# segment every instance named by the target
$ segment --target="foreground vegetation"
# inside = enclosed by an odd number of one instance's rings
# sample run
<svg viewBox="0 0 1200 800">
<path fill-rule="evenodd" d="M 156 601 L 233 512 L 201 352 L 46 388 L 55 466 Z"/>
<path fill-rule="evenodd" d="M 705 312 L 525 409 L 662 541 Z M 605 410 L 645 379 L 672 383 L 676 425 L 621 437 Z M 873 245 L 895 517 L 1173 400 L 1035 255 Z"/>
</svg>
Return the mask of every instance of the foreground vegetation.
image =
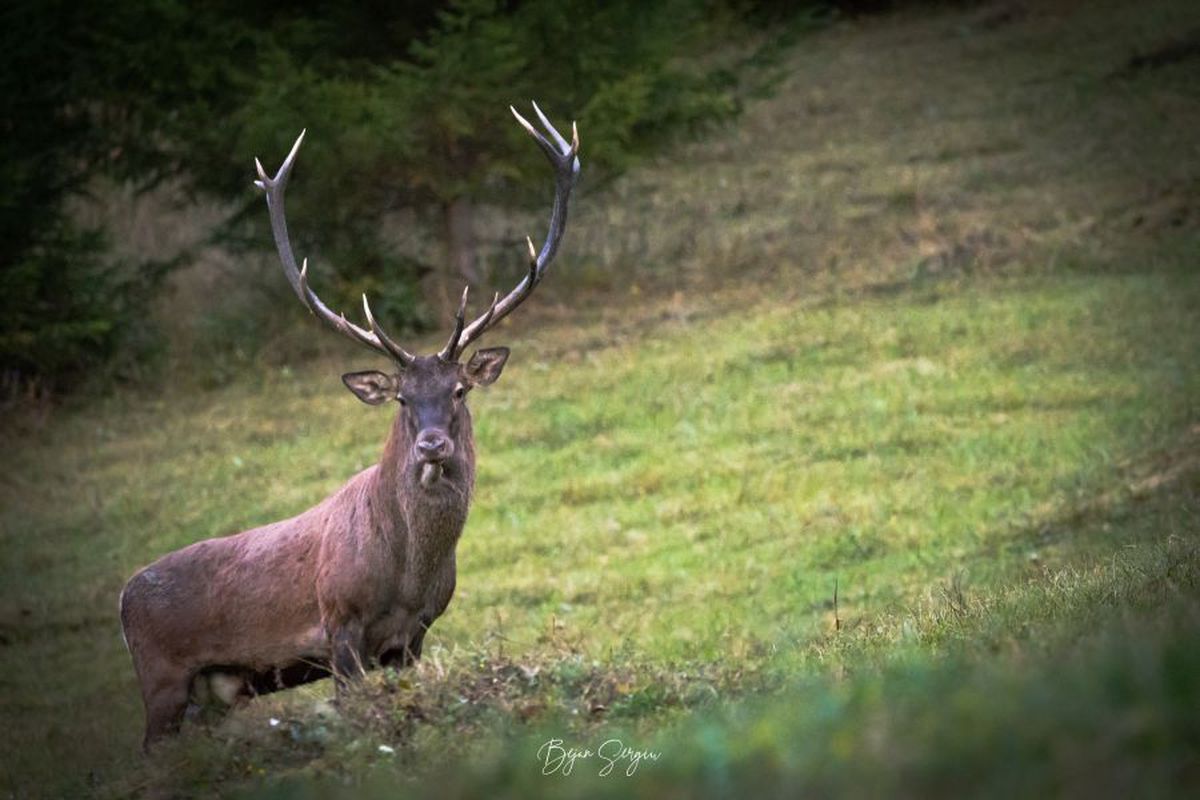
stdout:
<svg viewBox="0 0 1200 800">
<path fill-rule="evenodd" d="M 0 791 L 21 796 L 252 793 L 267 795 L 450 793 L 680 796 L 748 794 L 1168 794 L 1197 786 L 1200 643 L 1200 370 L 1200 286 L 1194 218 L 1185 193 L 1198 159 L 1157 108 L 1192 110 L 1178 64 L 1101 92 L 1099 78 L 1127 63 L 1127 44 L 1095 34 L 1128 12 L 1118 7 L 1079 27 L 1087 73 L 1063 72 L 1067 40 L 1027 23 L 963 41 L 948 36 L 981 17 L 902 19 L 864 30 L 838 28 L 796 58 L 817 75 L 878 82 L 878 113 L 836 105 L 782 129 L 796 105 L 819 108 L 820 92 L 799 79 L 734 132 L 689 154 L 704 170 L 670 164 L 613 189 L 609 203 L 577 215 L 579 267 L 554 276 L 580 299 L 497 332 L 515 351 L 502 381 L 474 398 L 480 466 L 476 503 L 460 549 L 459 591 L 415 671 L 377 674 L 337 709 L 325 683 L 258 700 L 208 728 L 192 726 L 153 763 L 136 758 L 142 711 L 116 623 L 115 598 L 125 577 L 152 557 L 195 540 L 283 517 L 316 502 L 377 455 L 390 415 L 361 407 L 337 382 L 339 372 L 369 366 L 343 352 L 306 360 L 263 355 L 227 387 L 199 392 L 183 373 L 177 382 L 57 415 L 48 427 L 15 431 L 0 490 L 0 745 L 7 756 Z M 898 41 L 897 82 L 951 55 L 967 66 L 946 77 L 944 122 L 922 132 L 890 131 L 924 106 L 863 65 Z M 594 749 L 611 737 L 660 757 L 600 778 L 601 758 L 580 759 L 571 775 L 545 775 L 537 751 L 551 738 Z M 1136 115 L 1142 151 L 1123 149 L 1129 120 L 1100 113 L 1088 146 L 1113 157 L 1098 167 L 1054 143 L 1083 124 L 1069 116 L 1083 107 Z M 970 83 L 972 71 L 1052 76 L 1062 106 L 1026 108 L 1027 95 Z M 623 214 L 663 220 L 637 265 L 621 273 L 597 267 L 640 251 Z M 1130 34 L 1152 43 L 1178 23 L 1162 6 Z M 1132 164 L 1160 178 L 1153 201 L 1131 202 Z M 607 254 L 587 232 L 591 224 L 613 235 Z M 735 284 L 713 275 L 743 268 L 754 280 Z M 833 144 L 805 150 L 810 130 Z M 672 197 L 688 214 L 660 214 Z M 804 234 L 778 237 L 785 220 Z"/>
</svg>

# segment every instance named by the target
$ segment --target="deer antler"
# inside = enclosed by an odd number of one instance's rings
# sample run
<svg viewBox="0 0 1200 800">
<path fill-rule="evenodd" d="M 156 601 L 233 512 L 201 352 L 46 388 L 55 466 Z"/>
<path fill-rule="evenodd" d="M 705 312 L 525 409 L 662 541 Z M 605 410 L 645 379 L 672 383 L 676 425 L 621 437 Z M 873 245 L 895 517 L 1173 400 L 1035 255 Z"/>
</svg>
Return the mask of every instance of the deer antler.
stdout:
<svg viewBox="0 0 1200 800">
<path fill-rule="evenodd" d="M 275 242 L 287 278 L 302 303 L 315 315 L 336 331 L 395 360 L 403 366 L 409 366 L 415 358 L 389 337 L 375 321 L 365 294 L 363 296 L 363 308 L 370 330 L 359 327 L 325 305 L 307 283 L 307 258 L 298 270 L 288 234 L 284 206 L 284 191 L 298 152 L 306 131 L 302 131 L 274 178 L 270 178 L 257 158 L 255 162 L 259 178 L 255 183 L 265 193 Z"/>
<path fill-rule="evenodd" d="M 457 360 L 468 346 L 522 303 L 540 282 L 557 251 L 565 230 L 569 196 L 579 174 L 580 164 L 577 155 L 580 143 L 576 125 L 572 122 L 572 140 L 569 144 L 548 120 L 537 105 L 533 103 L 534 112 L 554 142 L 549 140 L 510 105 L 510 109 L 517 120 L 534 139 L 550 161 L 555 171 L 555 194 L 547 237 L 539 253 L 527 236 L 530 260 L 528 273 L 503 299 L 495 298 L 486 312 L 463 329 L 463 323 L 467 293 L 464 291 L 453 332 L 439 356 L 445 360 Z"/>
<path fill-rule="evenodd" d="M 549 264 L 556 254 L 565 229 L 569 196 L 579 174 L 580 164 L 577 155 L 580 143 L 576 125 L 572 122 L 572 140 L 569 144 L 549 121 L 537 105 L 533 103 L 534 112 L 554 142 L 549 140 L 511 106 L 510 110 L 547 156 L 555 170 L 555 193 L 547 237 L 539 253 L 527 236 L 530 260 L 528 274 L 502 299 L 497 294 L 484 314 L 465 326 L 465 314 L 468 291 L 464 290 L 451 336 L 438 356 L 447 361 L 456 361 L 466 348 L 523 302 L 541 281 Z M 411 364 L 415 358 L 386 334 L 373 316 L 367 298 L 363 294 L 363 310 L 370 330 L 359 327 L 325 305 L 307 283 L 307 258 L 298 270 L 288 235 L 284 205 L 284 194 L 289 176 L 305 134 L 303 130 L 274 178 L 268 176 L 259 160 L 255 159 L 259 179 L 254 183 L 265 192 L 275 242 L 287 279 L 303 304 L 330 327 L 355 341 L 394 359 L 403 366 Z"/>
</svg>

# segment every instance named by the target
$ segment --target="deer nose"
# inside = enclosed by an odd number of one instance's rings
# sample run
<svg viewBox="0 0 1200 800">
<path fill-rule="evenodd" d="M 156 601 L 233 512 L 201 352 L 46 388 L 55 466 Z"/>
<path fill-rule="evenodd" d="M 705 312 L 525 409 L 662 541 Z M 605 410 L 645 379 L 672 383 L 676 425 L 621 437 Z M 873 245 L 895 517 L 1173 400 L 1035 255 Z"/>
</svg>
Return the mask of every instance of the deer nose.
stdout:
<svg viewBox="0 0 1200 800">
<path fill-rule="evenodd" d="M 417 452 L 425 461 L 432 462 L 443 461 L 453 454 L 454 446 L 452 441 L 444 432 L 433 430 L 435 431 L 423 431 L 419 436 L 416 443 Z"/>
</svg>

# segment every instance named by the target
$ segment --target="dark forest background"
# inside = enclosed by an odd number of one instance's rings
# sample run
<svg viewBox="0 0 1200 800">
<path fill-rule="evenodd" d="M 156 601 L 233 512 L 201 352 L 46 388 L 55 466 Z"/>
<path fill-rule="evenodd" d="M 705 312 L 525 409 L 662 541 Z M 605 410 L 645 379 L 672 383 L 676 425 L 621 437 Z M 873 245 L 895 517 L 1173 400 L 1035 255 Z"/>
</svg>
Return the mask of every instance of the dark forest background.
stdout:
<svg viewBox="0 0 1200 800">
<path fill-rule="evenodd" d="M 505 106 L 535 99 L 561 124 L 586 120 L 587 181 L 597 186 L 675 140 L 737 115 L 747 94 L 769 90 L 771 55 L 797 33 L 799 16 L 816 24 L 837 14 L 878 10 L 882 3 L 787 3 L 692 0 L 594 3 L 557 0 L 339 3 L 260 0 L 195 4 L 174 0 L 106 2 L 7 2 L 0 25 L 0 125 L 0 272 L 0 367 L 9 396 L 31 388 L 57 394 L 85 380 L 138 379 L 153 373 L 163 346 L 147 310 L 171 273 L 190 264 L 199 248 L 216 244 L 234 253 L 263 250 L 270 242 L 260 197 L 249 186 L 254 156 L 276 165 L 302 127 L 312 130 L 301 161 L 305 191 L 292 193 L 292 215 L 321 222 L 296 230 L 298 249 L 320 261 L 322 291 L 342 305 L 369 291 L 380 314 L 398 328 L 422 329 L 458 282 L 481 284 L 480 247 L 476 208 L 501 199 L 509 205 L 536 202 L 525 179 L 541 166 Z M 176 252 L 147 257 L 113 248 L 112 232 L 72 212 L 80 201 L 102 203 L 114 184 L 141 194 L 167 185 L 175 202 L 217 201 L 222 211 L 201 239 Z M 384 237 L 383 217 L 398 210 L 436 245 L 434 256 L 407 251 Z"/>
</svg>

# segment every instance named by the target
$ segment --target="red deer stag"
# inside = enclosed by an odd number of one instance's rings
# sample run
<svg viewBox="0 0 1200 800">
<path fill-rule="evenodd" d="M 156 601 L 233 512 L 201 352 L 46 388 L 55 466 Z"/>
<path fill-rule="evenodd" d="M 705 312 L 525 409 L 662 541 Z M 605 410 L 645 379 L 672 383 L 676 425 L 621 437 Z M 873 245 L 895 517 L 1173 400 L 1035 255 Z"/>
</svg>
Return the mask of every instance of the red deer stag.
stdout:
<svg viewBox="0 0 1200 800">
<path fill-rule="evenodd" d="M 394 360 L 395 374 L 372 371 L 343 374 L 343 382 L 363 402 L 374 405 L 395 399 L 399 408 L 379 463 L 360 472 L 326 500 L 295 517 L 229 536 L 201 541 L 167 555 L 134 574 L 122 591 L 119 614 L 139 682 L 146 711 L 145 747 L 178 728 L 191 702 L 204 690 L 228 704 L 240 697 L 275 691 L 333 675 L 338 688 L 373 665 L 407 665 L 420 656 L 423 637 L 451 600 L 456 580 L 455 549 L 468 514 L 476 471 L 471 416 L 464 399 L 473 387 L 491 384 L 499 377 L 510 351 L 502 347 L 477 350 L 465 364 L 459 361 L 466 348 L 520 305 L 538 286 L 557 251 L 565 229 L 569 196 L 579 173 L 577 129 L 568 143 L 534 104 L 549 139 L 512 108 L 512 112 L 553 164 L 555 192 L 547 239 L 538 253 L 529 239 L 530 269 L 503 299 L 497 295 L 483 314 L 464 326 L 468 292 L 464 290 L 449 340 L 436 355 L 414 356 L 383 332 L 363 297 L 366 329 L 327 308 L 308 284 L 307 261 L 298 269 L 285 224 L 284 191 L 304 134 L 296 142 L 274 179 L 257 162 L 259 187 L 265 192 L 274 238 L 288 280 L 304 305 L 328 326 Z"/>
</svg>

